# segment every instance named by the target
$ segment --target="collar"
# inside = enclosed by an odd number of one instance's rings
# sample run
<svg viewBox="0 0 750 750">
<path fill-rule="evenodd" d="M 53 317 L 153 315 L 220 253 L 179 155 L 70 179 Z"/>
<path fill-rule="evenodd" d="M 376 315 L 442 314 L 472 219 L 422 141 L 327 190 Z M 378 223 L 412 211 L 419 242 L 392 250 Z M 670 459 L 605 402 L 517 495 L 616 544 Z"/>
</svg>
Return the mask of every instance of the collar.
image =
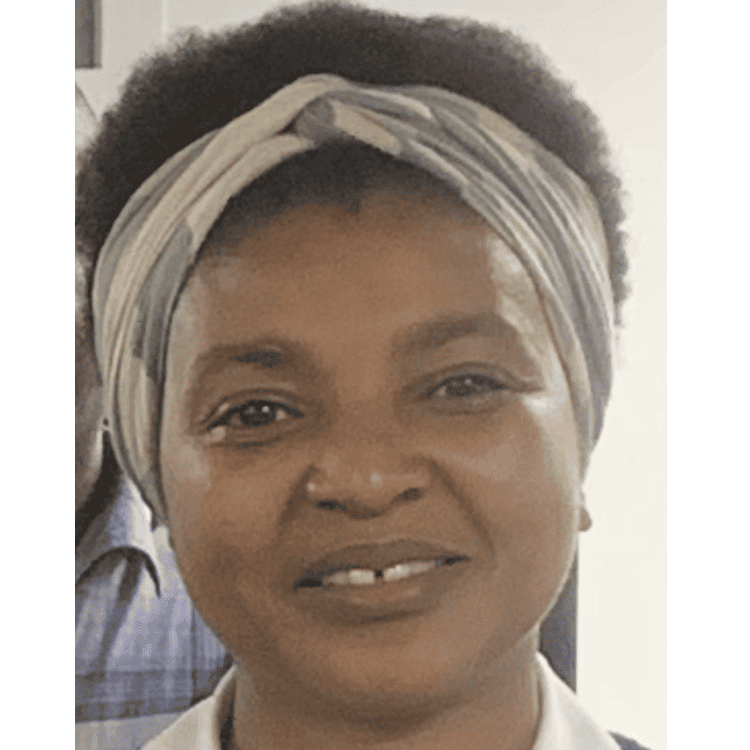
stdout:
<svg viewBox="0 0 750 750">
<path fill-rule="evenodd" d="M 145 558 L 146 566 L 154 582 L 158 595 L 160 591 L 160 580 L 163 576 L 152 530 L 152 511 L 140 497 L 134 487 L 126 478 L 122 477 L 119 481 L 113 499 L 90 524 L 76 548 L 76 583 L 100 559 L 114 550 L 134 550 Z"/>
<path fill-rule="evenodd" d="M 213 694 L 187 711 L 174 723 L 144 746 L 143 750 L 184 750 L 188 748 L 195 750 L 222 750 L 221 734 L 224 727 L 231 718 L 236 682 L 236 667 L 232 667 L 219 682 Z"/>
<path fill-rule="evenodd" d="M 542 655 L 538 653 L 537 658 L 541 697 L 541 721 L 532 750 L 619 750 L 618 746 L 609 733 L 599 726 L 583 707 L 576 696 L 554 672 Z M 198 750 L 221 750 L 221 731 L 231 716 L 236 680 L 236 667 L 233 667 L 221 680 L 212 696 L 193 707 L 164 732 L 145 746 L 143 750 L 182 750 L 188 747 Z"/>
<path fill-rule="evenodd" d="M 576 695 L 556 674 L 542 655 L 538 653 L 537 658 L 540 678 L 541 704 L 541 718 L 536 740 L 531 750 L 619 750 L 618 746 L 609 733 L 599 726 L 583 707 Z"/>
</svg>

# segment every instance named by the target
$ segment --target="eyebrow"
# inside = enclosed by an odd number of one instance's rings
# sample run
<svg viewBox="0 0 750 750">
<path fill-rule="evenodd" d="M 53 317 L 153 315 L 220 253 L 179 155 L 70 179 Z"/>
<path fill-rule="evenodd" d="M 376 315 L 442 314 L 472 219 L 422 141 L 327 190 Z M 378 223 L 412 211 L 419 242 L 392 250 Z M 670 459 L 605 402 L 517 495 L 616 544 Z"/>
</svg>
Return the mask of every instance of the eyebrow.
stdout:
<svg viewBox="0 0 750 750">
<path fill-rule="evenodd" d="M 532 373 L 538 373 L 536 365 L 524 346 L 520 333 L 513 325 L 494 312 L 471 315 L 447 315 L 438 319 L 416 324 L 395 337 L 393 344 L 394 354 L 408 357 L 434 350 L 454 341 L 474 336 L 480 336 L 493 339 L 518 356 L 524 367 Z M 211 348 L 197 358 L 194 368 L 196 382 L 232 363 L 255 366 L 265 369 L 281 369 L 294 365 L 311 365 L 311 357 L 300 342 L 285 339 L 282 343 L 265 341 L 220 345 Z"/>
<path fill-rule="evenodd" d="M 195 362 L 194 369 L 197 381 L 230 363 L 253 365 L 265 369 L 272 369 L 281 368 L 289 364 L 292 358 L 291 353 L 278 345 L 265 343 L 232 344 L 222 345 L 213 347 L 199 356 Z"/>
<path fill-rule="evenodd" d="M 455 340 L 477 335 L 501 340 L 518 345 L 523 349 L 520 334 L 514 326 L 494 312 L 472 315 L 450 315 L 436 320 L 418 324 L 399 337 L 395 343 L 395 348 L 407 354 L 414 354 L 441 347 Z"/>
<path fill-rule="evenodd" d="M 268 369 L 277 367 L 289 360 L 287 355 L 275 349 L 264 349 L 260 348 L 241 351 L 237 353 L 230 353 L 225 357 L 231 361 L 246 364 L 256 364 Z"/>
</svg>

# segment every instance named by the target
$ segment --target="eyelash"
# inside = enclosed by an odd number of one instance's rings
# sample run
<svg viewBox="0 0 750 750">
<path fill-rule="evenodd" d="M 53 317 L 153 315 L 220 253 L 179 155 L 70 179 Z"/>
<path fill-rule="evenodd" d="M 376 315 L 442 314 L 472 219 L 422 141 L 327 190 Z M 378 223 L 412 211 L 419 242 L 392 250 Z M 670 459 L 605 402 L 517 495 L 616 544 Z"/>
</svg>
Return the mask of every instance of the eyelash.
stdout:
<svg viewBox="0 0 750 750">
<path fill-rule="evenodd" d="M 473 374 L 471 375 L 460 375 L 449 377 L 427 393 L 427 398 L 431 398 L 439 394 L 441 398 L 454 399 L 459 399 L 484 396 L 508 388 L 505 384 L 492 377 L 485 375 Z M 458 393 L 452 396 L 449 395 L 449 389 L 457 386 Z"/>
<path fill-rule="evenodd" d="M 301 411 L 267 399 L 251 399 L 235 407 L 225 405 L 217 410 L 218 414 L 208 425 L 209 430 L 222 426 L 234 429 L 256 429 L 269 426 L 288 419 L 300 419 L 303 415 Z M 232 418 L 239 416 L 242 420 L 243 413 L 251 410 L 248 416 L 252 418 L 257 418 L 257 424 L 231 425 Z M 266 422 L 266 415 L 273 417 Z M 284 413 L 281 419 L 277 418 Z"/>
<path fill-rule="evenodd" d="M 208 425 L 209 432 L 221 426 L 233 430 L 257 430 L 274 425 L 287 420 L 302 418 L 305 414 L 294 408 L 269 399 L 250 399 L 234 407 L 227 403 L 220 406 Z M 494 377 L 478 374 L 462 374 L 442 379 L 438 385 L 428 390 L 423 398 L 427 400 L 435 398 L 459 404 L 470 399 L 480 399 L 491 394 L 507 390 L 507 386 Z M 241 421 L 245 415 L 247 422 L 232 424 L 233 420 L 238 417 Z"/>
</svg>

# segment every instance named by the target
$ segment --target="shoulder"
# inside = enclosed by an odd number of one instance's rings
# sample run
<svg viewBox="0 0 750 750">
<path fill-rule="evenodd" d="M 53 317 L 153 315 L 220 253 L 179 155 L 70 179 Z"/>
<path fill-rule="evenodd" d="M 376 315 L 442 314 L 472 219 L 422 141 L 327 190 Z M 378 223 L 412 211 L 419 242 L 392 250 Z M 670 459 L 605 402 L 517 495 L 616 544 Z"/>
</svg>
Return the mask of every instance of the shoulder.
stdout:
<svg viewBox="0 0 750 750">
<path fill-rule="evenodd" d="M 635 741 L 617 733 L 613 732 L 611 734 L 622 750 L 648 750 L 646 748 Z"/>
</svg>

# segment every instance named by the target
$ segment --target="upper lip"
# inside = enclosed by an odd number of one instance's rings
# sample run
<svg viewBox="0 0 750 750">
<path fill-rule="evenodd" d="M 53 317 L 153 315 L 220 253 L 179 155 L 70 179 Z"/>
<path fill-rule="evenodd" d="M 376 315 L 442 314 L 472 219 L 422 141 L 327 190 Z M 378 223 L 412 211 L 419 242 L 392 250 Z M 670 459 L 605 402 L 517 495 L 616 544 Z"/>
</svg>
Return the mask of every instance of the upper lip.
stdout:
<svg viewBox="0 0 750 750">
<path fill-rule="evenodd" d="M 347 546 L 329 552 L 305 565 L 295 578 L 294 585 L 295 589 L 306 581 L 319 581 L 324 577 L 343 570 L 358 569 L 383 570 L 400 563 L 421 560 L 457 561 L 467 559 L 468 555 L 452 547 L 438 543 L 419 540 L 400 540 L 391 542 L 358 544 Z"/>
</svg>

